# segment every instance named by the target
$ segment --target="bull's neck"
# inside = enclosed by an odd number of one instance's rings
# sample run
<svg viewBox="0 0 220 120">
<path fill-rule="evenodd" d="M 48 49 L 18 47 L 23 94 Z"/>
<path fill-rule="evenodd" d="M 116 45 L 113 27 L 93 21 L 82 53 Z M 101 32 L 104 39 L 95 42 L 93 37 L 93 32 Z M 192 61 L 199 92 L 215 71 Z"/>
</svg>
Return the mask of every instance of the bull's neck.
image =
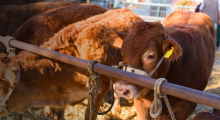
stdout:
<svg viewBox="0 0 220 120">
<path fill-rule="evenodd" d="M 47 81 L 47 83 L 58 81 L 60 81 L 61 82 L 57 85 L 67 84 L 66 81 L 68 82 L 69 80 L 80 83 L 81 84 L 85 84 L 87 83 L 87 79 L 89 75 L 88 71 L 84 69 L 71 65 L 51 59 L 41 56 L 25 51 L 26 52 L 21 53 L 20 52 L 18 56 L 23 56 L 19 58 L 18 59 L 23 73 L 21 73 L 21 79 L 25 79 L 25 82 L 30 83 L 30 82 L 29 81 L 33 81 L 35 82 L 31 82 L 33 84 L 34 83 L 38 85 L 39 81 L 43 82 Z M 120 49 L 115 48 L 110 46 L 106 46 L 110 44 L 107 44 L 102 47 L 104 48 L 101 53 L 100 50 L 94 49 L 99 52 L 94 53 L 90 53 L 84 50 L 80 51 L 84 47 L 78 46 L 76 50 L 78 51 L 71 51 L 75 53 L 79 53 L 80 54 L 76 54 L 76 57 L 87 60 L 97 60 L 102 64 L 109 66 L 116 65 L 123 60 L 122 57 Z M 65 79 L 70 79 L 68 80 L 63 80 Z"/>
<path fill-rule="evenodd" d="M 73 68 L 75 67 L 71 65 L 70 65 L 50 59 L 30 53 L 25 51 L 23 54 L 23 57 L 19 58 L 18 59 L 19 62 L 21 67 L 21 80 L 24 80 L 24 82 L 33 84 L 37 84 L 41 82 L 40 81 L 45 83 L 54 82 L 52 83 L 59 81 L 57 80 L 62 80 L 62 77 L 67 76 L 71 79 L 71 76 L 73 80 L 73 73 L 67 72 Z M 64 81 L 59 84 L 63 85 L 62 84 Z"/>
</svg>

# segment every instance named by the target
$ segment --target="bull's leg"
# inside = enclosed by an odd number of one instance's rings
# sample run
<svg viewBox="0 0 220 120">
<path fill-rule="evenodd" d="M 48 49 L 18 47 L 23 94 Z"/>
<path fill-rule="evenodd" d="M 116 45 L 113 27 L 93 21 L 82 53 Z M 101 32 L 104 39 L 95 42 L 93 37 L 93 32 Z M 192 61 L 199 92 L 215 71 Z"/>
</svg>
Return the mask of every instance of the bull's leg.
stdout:
<svg viewBox="0 0 220 120">
<path fill-rule="evenodd" d="M 61 108 L 57 108 L 46 106 L 44 108 L 44 115 L 48 117 L 48 119 L 52 119 L 52 116 L 54 112 L 57 116 L 57 120 L 65 120 L 64 116 L 65 108 L 66 107 Z"/>
<path fill-rule="evenodd" d="M 120 96 L 119 98 L 115 92 L 114 93 L 114 98 L 115 98 L 114 102 L 114 106 L 113 107 L 115 108 L 119 106 L 120 104 Z M 114 92 L 115 90 L 115 84 L 113 84 Z"/>
<path fill-rule="evenodd" d="M 134 103 L 137 115 L 137 120 L 151 120 L 150 113 L 150 109 L 152 102 L 146 99 L 144 99 L 140 97 L 134 99 Z"/>
<path fill-rule="evenodd" d="M 117 110 L 120 110 L 120 97 L 117 96 L 115 92 L 114 94 L 114 98 L 115 98 L 113 107 L 112 108 L 112 113 L 115 114 L 119 111 Z"/>
<path fill-rule="evenodd" d="M 65 120 L 64 116 L 65 108 L 66 107 L 61 107 L 63 108 L 54 108 L 54 112 L 55 112 L 57 116 L 57 120 Z"/>
<path fill-rule="evenodd" d="M 165 115 L 161 114 L 158 118 L 158 120 L 172 120 L 171 116 L 169 115 Z M 177 117 L 176 120 L 179 120 Z"/>
<path fill-rule="evenodd" d="M 119 98 L 115 92 L 114 93 L 114 104 L 112 109 L 112 113 L 115 114 L 117 114 L 115 113 L 119 110 L 117 109 L 120 109 L 120 96 Z M 114 92 L 115 90 L 115 84 L 113 84 Z"/>
<path fill-rule="evenodd" d="M 48 117 L 48 119 L 52 119 L 53 112 L 53 108 L 49 107 L 50 106 L 45 106 L 44 109 L 44 115 Z"/>
<path fill-rule="evenodd" d="M 99 109 L 102 103 L 102 101 L 104 98 L 104 97 L 108 90 L 110 85 L 109 81 L 106 81 L 102 80 L 102 83 L 100 87 L 99 91 L 97 95 L 97 98 L 95 102 L 95 107 L 96 111 L 99 111 Z M 88 97 L 88 102 L 87 107 L 85 113 L 85 120 L 89 120 L 90 114 L 90 101 L 89 103 L 90 99 Z M 93 111 L 93 116 L 92 120 L 96 120 L 97 116 Z"/>
<path fill-rule="evenodd" d="M 57 108 L 46 106 L 44 108 L 44 115 L 48 117 L 49 120 L 54 118 L 52 117 L 54 113 L 57 115 L 58 120 L 62 120 L 65 119 L 64 116 L 65 108 Z M 71 101 L 70 104 L 71 105 L 73 106 L 83 101 L 85 98 L 81 99 L 83 100 L 75 101 Z"/>
</svg>

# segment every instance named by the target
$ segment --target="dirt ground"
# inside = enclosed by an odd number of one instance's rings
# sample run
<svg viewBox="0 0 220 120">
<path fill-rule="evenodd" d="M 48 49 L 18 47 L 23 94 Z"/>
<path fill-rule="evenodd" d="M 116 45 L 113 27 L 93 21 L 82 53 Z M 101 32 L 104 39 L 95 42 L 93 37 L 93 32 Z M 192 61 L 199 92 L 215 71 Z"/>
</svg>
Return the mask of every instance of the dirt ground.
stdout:
<svg viewBox="0 0 220 120">
<path fill-rule="evenodd" d="M 108 114 L 104 115 L 100 115 L 98 116 L 98 120 L 136 120 L 136 115 L 134 106 L 129 103 L 122 103 L 124 104 L 128 104 L 125 106 L 118 106 L 117 108 L 113 108 Z M 220 51 L 217 51 L 216 54 L 216 58 L 211 76 L 209 80 L 208 85 L 204 91 L 210 93 L 218 95 L 220 95 Z M 33 108 L 31 109 L 32 113 L 32 117 L 28 116 L 28 115 L 26 110 L 24 113 L 15 113 L 9 116 L 3 118 L 0 120 L 34 120 L 32 119 L 41 120 L 47 120 L 47 119 L 43 114 L 43 108 Z M 84 118 L 84 112 L 88 101 L 86 100 L 84 100 L 84 101 L 74 106 L 67 106 L 66 110 L 65 111 L 65 118 L 68 120 L 83 120 Z M 197 114 L 197 113 L 205 111 L 208 112 L 212 112 L 213 108 L 209 107 L 204 105 L 198 104 L 196 109 L 192 115 L 187 119 L 190 120 Z M 110 104 L 106 102 L 103 102 L 103 104 L 101 108 L 102 112 L 104 110 L 106 110 L 109 108 Z M 108 100 L 104 99 L 106 100 L 104 101 L 110 101 Z M 56 116 L 53 117 L 56 118 Z"/>
</svg>

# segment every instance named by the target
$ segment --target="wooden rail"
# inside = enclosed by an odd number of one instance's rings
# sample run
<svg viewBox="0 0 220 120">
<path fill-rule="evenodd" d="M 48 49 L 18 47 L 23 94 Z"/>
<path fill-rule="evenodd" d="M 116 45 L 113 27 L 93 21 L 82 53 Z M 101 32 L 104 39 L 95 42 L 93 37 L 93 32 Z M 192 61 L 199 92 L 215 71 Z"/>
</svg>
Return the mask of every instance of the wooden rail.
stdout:
<svg viewBox="0 0 220 120">
<path fill-rule="evenodd" d="M 162 85 L 161 90 L 162 92 L 170 95 L 190 101 L 197 103 L 203 104 L 220 110 L 220 96 L 215 95 L 196 90 L 189 88 L 177 85 L 170 83 L 166 82 Z M 32 45 L 22 42 L 15 40 L 11 40 L 10 43 L 11 46 L 22 49 L 28 51 L 56 60 L 76 66 L 83 68 L 87 71 L 87 66 L 88 62 L 89 61 L 85 60 L 71 56 L 70 56 L 46 49 Z M 126 81 L 134 84 L 152 89 L 156 80 L 155 79 L 139 75 L 124 71 L 114 68 L 100 64 L 95 64 L 94 67 L 94 71 L 99 73 L 102 74 Z M 3 42 L 3 36 L 0 36 L 0 42 Z"/>
</svg>

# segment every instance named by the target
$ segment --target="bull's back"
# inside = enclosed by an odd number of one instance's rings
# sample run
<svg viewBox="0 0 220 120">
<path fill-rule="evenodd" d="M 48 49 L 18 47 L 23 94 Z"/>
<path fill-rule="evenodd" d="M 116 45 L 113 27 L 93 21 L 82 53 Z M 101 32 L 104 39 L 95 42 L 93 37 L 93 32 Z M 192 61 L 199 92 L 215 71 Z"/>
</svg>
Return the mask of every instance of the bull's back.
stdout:
<svg viewBox="0 0 220 120">
<path fill-rule="evenodd" d="M 189 18 L 189 14 L 191 13 L 185 12 L 176 11 L 172 13 L 168 16 L 167 17 L 163 22 L 164 27 L 165 26 L 173 24 L 187 24 Z"/>
<path fill-rule="evenodd" d="M 71 5 L 75 4 L 79 4 L 76 2 L 38 2 L 40 3 L 36 3 L 24 5 L 16 5 L 0 6 L 0 25 L 1 27 L 0 31 L 0 35 L 4 36 L 8 35 L 12 35 L 19 27 L 29 19 L 34 16 L 38 14 L 42 13 L 48 10 L 56 8 L 63 6 Z M 5 0 L 0 0 L 3 1 Z"/>
<path fill-rule="evenodd" d="M 64 28 L 58 32 L 55 36 L 45 43 L 42 47 L 55 51 L 58 51 L 65 54 L 74 56 L 83 59 L 87 60 L 91 60 L 92 59 L 97 60 L 102 64 L 104 64 L 110 66 L 117 64 L 122 60 L 120 49 L 116 49 L 109 44 L 105 39 L 104 35 L 106 31 L 114 30 L 119 31 L 128 32 L 130 27 L 133 22 L 137 21 L 142 20 L 141 18 L 128 9 L 118 9 L 116 10 L 110 10 L 103 14 L 97 15 L 89 18 L 84 21 L 77 22 L 72 24 L 67 27 Z M 59 48 L 69 48 L 65 50 Z M 69 50 L 74 49 L 71 51 Z M 63 39 L 58 39 L 61 38 Z M 74 48 L 72 47 L 75 46 Z"/>
<path fill-rule="evenodd" d="M 83 20 L 95 15 L 101 14 L 107 11 L 106 9 L 96 5 L 70 5 L 72 6 L 63 7 L 54 9 L 44 13 L 38 15 L 32 18 L 25 23 L 17 30 L 13 36 L 17 39 L 24 42 L 35 45 L 39 46 L 43 44 L 46 40 L 52 37 L 59 31 L 70 24 Z"/>
<path fill-rule="evenodd" d="M 191 25 L 196 29 L 200 31 L 202 33 L 207 32 L 204 34 L 209 34 L 215 38 L 215 31 L 214 26 L 210 17 L 207 15 L 201 12 L 194 13 L 192 12 L 186 12 L 176 11 L 172 13 L 163 21 L 163 26 L 165 26 L 177 24 L 187 25 Z"/>
<path fill-rule="evenodd" d="M 192 12 L 186 12 L 176 11 L 172 13 L 163 21 L 163 26 L 165 26 L 177 24 L 188 25 L 192 25 L 198 30 L 202 29 L 203 30 L 199 32 L 203 32 L 204 30 L 207 32 L 210 32 L 207 34 L 210 34 L 215 37 L 215 31 L 211 18 L 207 15 L 201 12 L 194 13 Z M 203 28 L 205 27 L 205 29 Z"/>
</svg>

